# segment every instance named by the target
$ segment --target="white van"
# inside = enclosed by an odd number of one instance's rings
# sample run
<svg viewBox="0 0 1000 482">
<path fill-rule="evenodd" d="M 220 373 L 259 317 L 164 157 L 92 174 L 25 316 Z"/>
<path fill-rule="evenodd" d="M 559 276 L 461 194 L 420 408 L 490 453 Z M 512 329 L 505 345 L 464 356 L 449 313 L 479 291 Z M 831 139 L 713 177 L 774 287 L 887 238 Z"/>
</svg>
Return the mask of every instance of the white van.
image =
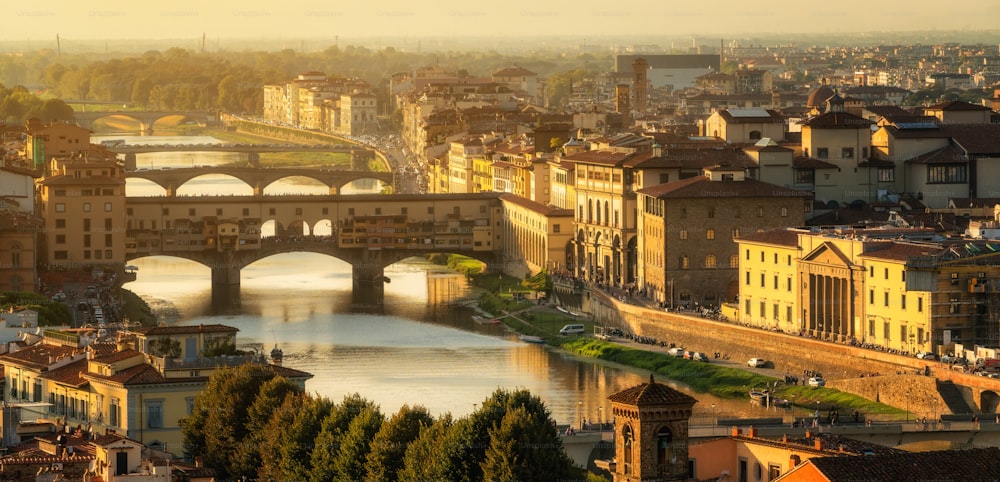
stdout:
<svg viewBox="0 0 1000 482">
<path fill-rule="evenodd" d="M 566 324 L 560 331 L 560 335 L 579 334 L 583 334 L 585 331 L 584 324 Z"/>
</svg>

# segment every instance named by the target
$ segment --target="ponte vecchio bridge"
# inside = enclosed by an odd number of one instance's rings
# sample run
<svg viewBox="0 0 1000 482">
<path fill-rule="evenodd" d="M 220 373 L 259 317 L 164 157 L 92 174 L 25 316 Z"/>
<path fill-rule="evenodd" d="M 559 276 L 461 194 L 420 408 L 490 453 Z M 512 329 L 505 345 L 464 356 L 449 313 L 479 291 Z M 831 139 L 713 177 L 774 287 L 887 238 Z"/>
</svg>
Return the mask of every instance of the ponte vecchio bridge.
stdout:
<svg viewBox="0 0 1000 482">
<path fill-rule="evenodd" d="M 300 168 L 270 168 L 215 166 L 202 167 L 132 171 L 127 172 L 127 178 L 135 178 L 148 180 L 164 188 L 168 197 L 173 197 L 180 186 L 197 177 L 213 174 L 220 174 L 237 178 L 251 187 L 254 195 L 262 195 L 266 187 L 279 180 L 294 177 L 303 177 L 315 180 L 327 186 L 330 194 L 339 194 L 343 187 L 355 181 L 365 179 L 376 179 L 392 187 L 396 176 L 391 172 L 349 171 L 330 169 Z"/>
<path fill-rule="evenodd" d="M 492 264 L 502 251 L 501 202 L 497 193 L 405 195 L 366 194 L 362 195 L 208 196 L 128 197 L 126 201 L 127 234 L 126 260 L 156 255 L 172 256 L 195 261 L 211 268 L 213 300 L 225 304 L 238 299 L 241 269 L 258 260 L 277 254 L 291 252 L 314 252 L 333 256 L 352 265 L 354 303 L 360 305 L 381 305 L 385 283 L 384 268 L 405 258 L 433 253 L 460 253 Z M 274 236 L 263 236 L 266 227 L 273 226 Z"/>
</svg>

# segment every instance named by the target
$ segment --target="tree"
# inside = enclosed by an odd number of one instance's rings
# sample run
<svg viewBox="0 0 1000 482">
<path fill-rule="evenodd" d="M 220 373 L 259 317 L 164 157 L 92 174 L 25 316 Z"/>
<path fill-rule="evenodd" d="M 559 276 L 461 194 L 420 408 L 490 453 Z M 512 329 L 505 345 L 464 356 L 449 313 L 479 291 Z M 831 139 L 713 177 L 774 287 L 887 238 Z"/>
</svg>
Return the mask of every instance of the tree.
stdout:
<svg viewBox="0 0 1000 482">
<path fill-rule="evenodd" d="M 336 460 L 340 452 L 341 441 L 354 419 L 360 414 L 369 410 L 378 410 L 376 405 L 355 393 L 345 396 L 342 403 L 333 407 L 326 418 L 322 420 L 320 430 L 315 440 L 315 447 L 311 455 L 312 472 L 309 479 L 316 482 L 323 482 L 335 479 L 337 474 Z"/>
<path fill-rule="evenodd" d="M 371 443 L 365 466 L 365 470 L 368 480 L 379 481 L 398 481 L 397 473 L 402 469 L 407 446 L 418 437 L 422 428 L 432 425 L 434 420 L 424 407 L 418 406 L 411 409 L 408 405 L 404 405 L 387 422 L 383 424 Z"/>
<path fill-rule="evenodd" d="M 526 279 L 521 282 L 521 285 L 536 292 L 541 292 L 548 294 L 553 289 L 553 283 L 551 277 L 545 268 L 538 273 Z"/>
<path fill-rule="evenodd" d="M 280 459 L 279 470 L 281 475 L 279 480 L 307 480 L 310 476 L 312 468 L 311 461 L 316 439 L 321 429 L 321 423 L 331 412 L 333 404 L 330 400 L 324 397 L 308 397 L 300 407 L 291 423 L 283 428 L 280 434 L 268 434 L 278 439 Z"/>
<path fill-rule="evenodd" d="M 367 407 L 353 419 L 340 441 L 339 450 L 333 460 L 333 472 L 334 476 L 331 480 L 348 482 L 362 480 L 365 474 L 364 465 L 372 440 L 384 421 L 384 416 L 375 408 Z M 324 473 L 328 471 L 327 467 L 323 469 Z M 315 475 L 311 479 L 316 480 Z"/>
<path fill-rule="evenodd" d="M 256 454 L 259 458 L 259 468 L 256 474 L 257 480 L 282 480 L 281 467 L 281 456 L 279 434 L 281 434 L 284 428 L 290 426 L 294 421 L 300 406 L 304 404 L 310 395 L 304 393 L 287 397 L 270 418 L 262 433 L 262 439 Z M 232 476 L 253 476 L 249 474 L 239 474 L 233 471 Z"/>
<path fill-rule="evenodd" d="M 295 384 L 283 377 L 275 377 L 263 384 L 248 411 L 246 426 L 248 436 L 244 438 L 237 451 L 233 466 L 233 473 L 238 474 L 252 476 L 256 475 L 260 470 L 262 457 L 261 451 L 270 435 L 266 429 L 270 421 L 282 405 L 289 398 L 295 399 L 302 394 L 302 390 Z M 298 402 L 290 402 L 295 406 Z"/>
<path fill-rule="evenodd" d="M 565 480 L 572 477 L 572 462 L 564 451 L 551 419 L 543 412 L 531 411 L 525 406 L 517 406 L 508 411 L 499 425 L 490 430 L 490 444 L 483 463 L 484 480 L 509 481 L 536 481 Z"/>
<path fill-rule="evenodd" d="M 421 482 L 429 480 L 446 480 L 444 467 L 437 462 L 441 459 L 437 456 L 441 451 L 441 447 L 446 435 L 454 425 L 454 421 L 449 413 L 438 418 L 436 422 L 431 425 L 422 427 L 417 438 L 409 443 L 406 448 L 402 468 L 397 472 L 398 480 L 405 482 Z"/>
<path fill-rule="evenodd" d="M 196 397 L 191 415 L 181 420 L 181 424 L 186 453 L 202 455 L 205 463 L 218 471 L 220 478 L 226 478 L 237 469 L 236 452 L 241 443 L 249 434 L 246 426 L 250 408 L 264 384 L 277 376 L 272 366 L 248 365 L 231 368 L 223 368 L 215 371 L 209 379 L 203 391 Z"/>
</svg>

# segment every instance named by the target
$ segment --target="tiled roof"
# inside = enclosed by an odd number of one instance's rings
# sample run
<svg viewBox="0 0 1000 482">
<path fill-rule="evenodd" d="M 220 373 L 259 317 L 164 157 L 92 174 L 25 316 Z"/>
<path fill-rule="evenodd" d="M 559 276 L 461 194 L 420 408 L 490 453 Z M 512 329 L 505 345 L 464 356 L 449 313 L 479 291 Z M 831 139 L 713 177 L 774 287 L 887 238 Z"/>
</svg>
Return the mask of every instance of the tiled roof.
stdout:
<svg viewBox="0 0 1000 482">
<path fill-rule="evenodd" d="M 314 375 L 310 373 L 295 369 L 279 365 L 268 365 L 273 369 L 276 374 L 285 378 L 292 379 L 311 379 Z"/>
<path fill-rule="evenodd" d="M 92 359 L 95 361 L 108 364 L 132 358 L 143 354 L 142 353 L 133 349 L 127 349 L 125 350 L 117 351 L 113 353 L 96 356 Z"/>
<path fill-rule="evenodd" d="M 948 146 L 919 155 L 906 161 L 907 163 L 922 164 L 964 164 L 968 162 L 967 157 L 963 154 L 961 150 L 953 146 Z"/>
<path fill-rule="evenodd" d="M 536 73 L 522 67 L 518 66 L 512 66 L 501 69 L 497 71 L 492 74 L 493 77 L 505 77 L 524 76 L 528 76 L 537 75 Z"/>
<path fill-rule="evenodd" d="M 794 247 L 798 245 L 798 232 L 785 229 L 778 229 L 752 233 L 744 235 L 741 234 L 737 241 L 744 241 L 790 247 Z"/>
<path fill-rule="evenodd" d="M 46 178 L 38 183 L 47 186 L 70 185 L 122 185 L 126 183 L 123 179 L 118 179 L 107 176 L 92 176 L 88 178 L 76 178 L 66 175 L 59 175 Z"/>
<path fill-rule="evenodd" d="M 830 482 L 850 481 L 895 482 L 912 478 L 923 480 L 950 480 L 971 482 L 1000 480 L 1000 448 L 994 447 L 963 450 L 952 450 L 928 452 L 908 452 L 884 455 L 851 457 L 819 457 L 811 458 L 802 465 L 811 464 Z"/>
<path fill-rule="evenodd" d="M 847 112 L 826 112 L 801 122 L 802 127 L 819 128 L 840 128 L 859 129 L 866 128 L 875 123 L 869 120 Z"/>
<path fill-rule="evenodd" d="M 739 441 L 774 447 L 802 449 L 807 452 L 812 452 L 825 455 L 886 455 L 908 453 L 903 450 L 841 436 L 829 434 L 823 434 L 816 436 L 797 438 L 787 436 L 781 439 L 774 439 L 744 436 L 733 436 L 732 438 Z M 820 440 L 822 449 L 816 450 L 816 440 Z"/>
<path fill-rule="evenodd" d="M 234 333 L 239 331 L 238 328 L 219 324 L 202 324 L 198 325 L 182 325 L 160 326 L 149 328 L 139 329 L 138 332 L 147 336 L 164 335 L 189 334 L 202 333 Z"/>
<path fill-rule="evenodd" d="M 984 106 L 956 100 L 937 104 L 924 108 L 924 111 L 986 111 L 990 110 L 989 108 Z"/>
<path fill-rule="evenodd" d="M 8 362 L 28 367 L 39 369 L 43 369 L 52 363 L 57 359 L 70 356 L 75 352 L 79 352 L 79 348 L 43 343 L 37 343 L 14 352 L 5 354 L 0 357 L 0 363 L 8 364 Z"/>
<path fill-rule="evenodd" d="M 994 124 L 982 124 L 960 125 L 950 124 L 944 126 L 944 131 L 948 133 L 955 143 L 959 145 L 967 154 L 1000 154 L 1000 125 Z"/>
<path fill-rule="evenodd" d="M 797 157 L 793 159 L 793 167 L 803 169 L 837 169 L 837 166 L 831 163 L 817 159 L 802 157 Z"/>
<path fill-rule="evenodd" d="M 638 406 L 663 405 L 693 405 L 698 400 L 668 386 L 655 382 L 651 374 L 649 383 L 644 383 L 624 390 L 607 397 L 612 402 Z"/>
<path fill-rule="evenodd" d="M 893 242 L 865 243 L 866 251 L 860 255 L 860 257 L 895 261 L 905 261 L 916 256 L 930 256 L 938 253 L 943 249 L 939 246 L 920 244 L 903 243 Z"/>
<path fill-rule="evenodd" d="M 43 373 L 38 378 L 48 379 L 60 384 L 79 388 L 87 384 L 87 380 L 82 375 L 88 370 L 87 359 L 81 359 L 54 370 Z"/>
<path fill-rule="evenodd" d="M 505 193 L 500 195 L 500 199 L 505 202 L 510 202 L 526 208 L 543 215 L 550 217 L 572 217 L 575 212 L 571 209 L 566 209 L 550 206 L 510 193 Z"/>
<path fill-rule="evenodd" d="M 637 192 L 660 199 L 675 198 L 724 198 L 743 197 L 747 198 L 770 197 L 812 197 L 812 192 L 791 189 L 752 179 L 746 179 L 742 181 L 715 181 L 703 176 L 699 176 L 691 178 L 667 183 L 642 189 Z"/>
<path fill-rule="evenodd" d="M 569 162 L 589 164 L 598 164 L 610 166 L 617 166 L 634 154 L 631 153 L 617 152 L 602 150 L 596 150 L 592 151 L 586 151 L 563 157 L 564 162 L 569 161 Z"/>
<path fill-rule="evenodd" d="M 123 385 L 123 386 L 134 385 L 160 384 L 174 382 L 190 382 L 192 378 L 165 378 L 156 368 L 151 365 L 143 363 L 120 371 L 110 376 L 91 373 L 85 373 L 84 376 L 88 381 L 100 380 Z"/>
<path fill-rule="evenodd" d="M 767 115 L 759 116 L 733 116 L 729 109 L 723 109 L 718 112 L 721 117 L 725 119 L 727 123 L 783 123 L 784 119 L 781 114 L 774 110 L 766 109 L 760 109 L 760 111 Z M 744 111 L 748 109 L 740 109 Z"/>
</svg>

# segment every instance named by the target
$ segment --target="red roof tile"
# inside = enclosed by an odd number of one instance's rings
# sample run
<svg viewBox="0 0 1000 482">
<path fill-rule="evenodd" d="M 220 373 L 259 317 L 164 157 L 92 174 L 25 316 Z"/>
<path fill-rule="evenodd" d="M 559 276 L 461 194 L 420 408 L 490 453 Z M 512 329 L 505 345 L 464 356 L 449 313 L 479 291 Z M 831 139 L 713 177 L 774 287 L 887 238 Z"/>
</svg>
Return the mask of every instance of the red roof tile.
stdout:
<svg viewBox="0 0 1000 482">
<path fill-rule="evenodd" d="M 793 231 L 786 229 L 777 229 L 741 235 L 737 241 L 743 241 L 789 247 L 793 247 L 798 246 L 798 240 L 799 232 Z"/>
<path fill-rule="evenodd" d="M 660 199 L 675 198 L 698 198 L 743 197 L 747 198 L 772 197 L 797 197 L 804 198 L 813 196 L 811 192 L 786 188 L 776 185 L 752 179 L 746 179 L 742 181 L 715 181 L 703 176 L 699 176 L 691 178 L 667 183 L 642 189 L 636 192 Z"/>
<path fill-rule="evenodd" d="M 607 397 L 612 402 L 638 406 L 663 405 L 694 405 L 698 400 L 690 396 L 665 385 L 655 382 L 651 374 L 649 383 L 644 383 L 624 390 Z"/>
</svg>

